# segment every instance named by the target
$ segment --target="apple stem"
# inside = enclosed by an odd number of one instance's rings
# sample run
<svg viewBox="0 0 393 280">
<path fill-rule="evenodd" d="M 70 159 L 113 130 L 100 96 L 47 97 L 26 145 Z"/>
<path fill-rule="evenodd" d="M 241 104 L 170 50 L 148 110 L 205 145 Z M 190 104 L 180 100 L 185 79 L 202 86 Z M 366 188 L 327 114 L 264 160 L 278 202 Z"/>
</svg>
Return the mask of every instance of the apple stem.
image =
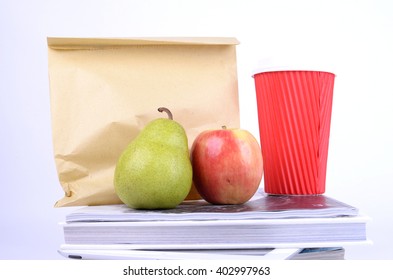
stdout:
<svg viewBox="0 0 393 280">
<path fill-rule="evenodd" d="M 168 118 L 171 120 L 173 120 L 173 116 L 170 110 L 164 107 L 159 107 L 158 110 L 160 112 L 164 112 L 168 114 Z"/>
<path fill-rule="evenodd" d="M 226 129 L 228 128 L 224 125 L 223 124 L 222 129 Z"/>
</svg>

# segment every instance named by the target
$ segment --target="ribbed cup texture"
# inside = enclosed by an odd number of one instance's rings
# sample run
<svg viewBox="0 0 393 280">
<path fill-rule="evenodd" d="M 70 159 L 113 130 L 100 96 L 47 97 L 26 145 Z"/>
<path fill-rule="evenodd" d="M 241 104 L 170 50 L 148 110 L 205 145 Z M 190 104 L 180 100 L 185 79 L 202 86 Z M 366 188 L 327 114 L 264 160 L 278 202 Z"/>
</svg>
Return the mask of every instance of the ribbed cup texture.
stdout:
<svg viewBox="0 0 393 280">
<path fill-rule="evenodd" d="M 326 173 L 332 104 L 334 80 L 335 75 L 327 72 L 309 71 L 278 71 L 261 73 L 254 75 L 257 98 L 260 135 L 261 145 L 264 163 L 264 178 L 265 192 L 272 194 L 287 194 L 300 195 L 323 194 L 325 190 Z"/>
</svg>

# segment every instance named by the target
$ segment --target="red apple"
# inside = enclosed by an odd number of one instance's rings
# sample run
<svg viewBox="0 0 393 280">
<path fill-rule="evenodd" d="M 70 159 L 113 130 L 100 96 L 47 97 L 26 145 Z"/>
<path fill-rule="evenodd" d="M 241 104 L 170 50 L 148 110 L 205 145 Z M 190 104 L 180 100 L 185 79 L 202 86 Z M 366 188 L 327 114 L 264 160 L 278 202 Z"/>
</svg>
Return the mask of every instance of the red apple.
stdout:
<svg viewBox="0 0 393 280">
<path fill-rule="evenodd" d="M 196 188 L 201 196 L 207 201 L 213 204 L 241 204 L 246 202 L 254 195 L 258 188 L 262 178 L 263 172 L 263 163 L 261 149 L 258 142 L 250 132 L 240 129 L 226 129 L 224 126 L 223 129 L 215 130 L 207 130 L 198 135 L 193 144 L 191 150 L 191 160 L 193 168 L 193 180 Z"/>
</svg>

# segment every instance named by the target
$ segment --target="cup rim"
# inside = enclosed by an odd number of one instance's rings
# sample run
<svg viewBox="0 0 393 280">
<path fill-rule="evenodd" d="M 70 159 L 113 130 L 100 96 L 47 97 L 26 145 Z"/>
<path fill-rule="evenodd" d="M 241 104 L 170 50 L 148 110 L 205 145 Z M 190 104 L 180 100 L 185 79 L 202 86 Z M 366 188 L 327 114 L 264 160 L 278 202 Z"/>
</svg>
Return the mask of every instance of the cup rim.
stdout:
<svg viewBox="0 0 393 280">
<path fill-rule="evenodd" d="M 333 74 L 335 77 L 336 75 L 333 71 L 325 70 L 320 70 L 316 68 L 300 68 L 278 67 L 270 67 L 272 68 L 267 68 L 255 69 L 253 72 L 252 77 L 255 77 L 255 75 L 266 73 L 277 72 L 323 72 Z"/>
</svg>

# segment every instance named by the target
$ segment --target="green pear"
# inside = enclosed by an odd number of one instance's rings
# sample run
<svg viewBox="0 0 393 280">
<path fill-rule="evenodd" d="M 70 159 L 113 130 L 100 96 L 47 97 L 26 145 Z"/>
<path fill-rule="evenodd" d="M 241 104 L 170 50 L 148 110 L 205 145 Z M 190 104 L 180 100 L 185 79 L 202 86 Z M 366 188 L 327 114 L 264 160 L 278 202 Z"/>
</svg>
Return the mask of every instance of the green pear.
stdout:
<svg viewBox="0 0 393 280">
<path fill-rule="evenodd" d="M 123 203 L 134 209 L 169 209 L 174 208 L 183 201 L 190 191 L 192 183 L 192 167 L 189 154 L 188 142 L 186 133 L 184 129 L 180 124 L 173 120 L 171 112 L 165 108 L 161 107 L 157 110 L 161 112 L 165 111 L 168 115 L 170 119 L 159 118 L 148 123 L 132 142 L 128 145 L 121 155 L 116 166 L 114 176 L 114 183 L 115 191 Z"/>
</svg>

